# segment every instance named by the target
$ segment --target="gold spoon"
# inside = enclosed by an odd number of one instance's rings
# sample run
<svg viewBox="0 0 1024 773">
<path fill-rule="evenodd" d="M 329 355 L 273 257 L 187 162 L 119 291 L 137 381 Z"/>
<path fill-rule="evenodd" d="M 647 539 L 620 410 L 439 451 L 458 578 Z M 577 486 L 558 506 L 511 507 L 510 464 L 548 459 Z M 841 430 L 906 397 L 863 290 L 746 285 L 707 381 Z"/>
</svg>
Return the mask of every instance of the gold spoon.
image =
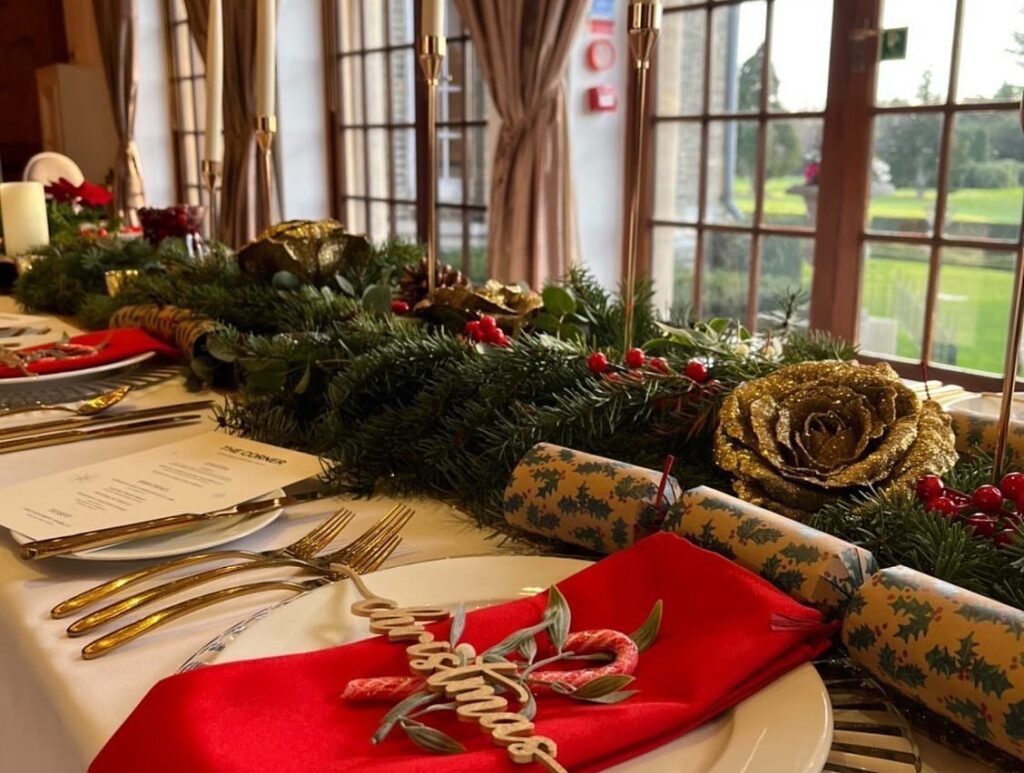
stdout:
<svg viewBox="0 0 1024 773">
<path fill-rule="evenodd" d="M 124 399 L 131 390 L 133 386 L 127 385 L 108 391 L 81 403 L 76 407 L 58 404 L 44 405 L 31 405 L 22 407 L 0 410 L 0 417 L 29 412 L 44 411 L 64 411 L 82 416 L 93 416 L 103 412 Z"/>
</svg>

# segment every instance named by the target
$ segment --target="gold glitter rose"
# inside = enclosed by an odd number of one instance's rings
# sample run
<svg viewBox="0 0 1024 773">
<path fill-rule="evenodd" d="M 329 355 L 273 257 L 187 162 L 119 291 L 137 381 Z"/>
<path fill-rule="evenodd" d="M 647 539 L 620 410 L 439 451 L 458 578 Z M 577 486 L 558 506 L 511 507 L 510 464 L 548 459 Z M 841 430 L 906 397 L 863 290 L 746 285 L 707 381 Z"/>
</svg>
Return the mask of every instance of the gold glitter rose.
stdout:
<svg viewBox="0 0 1024 773">
<path fill-rule="evenodd" d="M 945 474 L 957 460 L 950 418 L 935 401 L 920 401 L 886 363 L 869 366 L 833 361 L 802 363 L 782 368 L 771 375 L 740 385 L 724 400 L 715 439 L 715 462 L 732 476 L 737 494 L 746 500 L 801 520 L 834 499 L 870 489 L 888 492 L 907 490 L 925 473 Z"/>
</svg>

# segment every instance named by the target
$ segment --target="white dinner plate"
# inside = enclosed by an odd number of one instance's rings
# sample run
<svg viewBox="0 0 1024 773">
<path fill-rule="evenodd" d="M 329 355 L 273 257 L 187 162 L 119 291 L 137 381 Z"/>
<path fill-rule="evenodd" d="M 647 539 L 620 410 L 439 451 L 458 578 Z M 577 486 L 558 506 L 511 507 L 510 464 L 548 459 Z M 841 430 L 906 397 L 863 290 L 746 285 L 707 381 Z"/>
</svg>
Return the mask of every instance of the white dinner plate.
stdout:
<svg viewBox="0 0 1024 773">
<path fill-rule="evenodd" d="M 102 374 L 106 374 L 142 363 L 156 356 L 156 352 L 146 352 L 117 361 L 82 369 L 34 376 L 23 376 L 0 379 L 0 391 L 7 389 L 14 389 L 22 392 L 26 386 L 38 385 L 46 385 L 59 381 L 66 381 L 74 379 L 90 379 Z"/>
<path fill-rule="evenodd" d="M 826 689 L 813 666 L 804 664 L 707 724 L 655 750 L 613 768 L 617 771 L 643 772 L 684 771 L 688 773 L 818 773 L 825 763 L 832 740 L 831 706 Z M 404 606 L 420 605 L 465 606 L 468 611 L 537 593 L 586 567 L 589 562 L 573 559 L 531 556 L 488 556 L 445 559 L 390 568 L 367 575 L 367 584 L 377 595 L 398 600 Z M 366 620 L 350 615 L 350 604 L 359 598 L 351 584 L 339 581 L 266 610 L 227 631 L 190 659 L 180 670 L 189 670 L 211 664 L 313 651 L 370 637 Z"/>
<path fill-rule="evenodd" d="M 283 510 L 279 508 L 263 514 L 246 518 L 241 515 L 216 521 L 185 531 L 159 536 L 146 537 L 106 547 L 68 554 L 64 558 L 95 561 L 127 561 L 163 558 L 210 549 L 241 538 L 260 530 L 278 518 Z M 255 499 L 260 500 L 284 496 L 285 492 L 280 488 Z M 12 531 L 12 537 L 20 545 L 33 540 L 23 534 Z"/>
</svg>

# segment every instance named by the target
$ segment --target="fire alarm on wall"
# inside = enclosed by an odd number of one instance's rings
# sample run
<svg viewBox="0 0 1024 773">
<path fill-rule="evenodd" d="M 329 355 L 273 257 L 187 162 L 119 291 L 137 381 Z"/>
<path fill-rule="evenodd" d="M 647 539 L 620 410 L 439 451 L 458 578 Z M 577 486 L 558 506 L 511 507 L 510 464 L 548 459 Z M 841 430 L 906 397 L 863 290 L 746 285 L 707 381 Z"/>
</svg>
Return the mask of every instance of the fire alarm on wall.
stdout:
<svg viewBox="0 0 1024 773">
<path fill-rule="evenodd" d="M 616 51 L 613 43 L 607 39 L 598 39 L 591 42 L 587 48 L 586 53 L 586 60 L 588 68 L 593 71 L 603 71 L 611 68 L 615 61 L 616 55 Z"/>
<path fill-rule="evenodd" d="M 615 110 L 617 106 L 617 94 L 614 86 L 609 84 L 601 84 L 587 90 L 588 102 L 588 107 L 591 112 L 610 112 Z"/>
</svg>

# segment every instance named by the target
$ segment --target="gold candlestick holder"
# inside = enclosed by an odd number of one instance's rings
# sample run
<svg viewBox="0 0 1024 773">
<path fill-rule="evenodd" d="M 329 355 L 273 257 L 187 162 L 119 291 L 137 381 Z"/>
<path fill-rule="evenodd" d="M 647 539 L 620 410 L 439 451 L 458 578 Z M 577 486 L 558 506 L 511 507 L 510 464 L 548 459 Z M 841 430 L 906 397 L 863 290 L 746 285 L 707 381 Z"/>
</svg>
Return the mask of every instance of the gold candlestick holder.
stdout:
<svg viewBox="0 0 1024 773">
<path fill-rule="evenodd" d="M 657 0 L 634 0 L 628 7 L 628 37 L 633 66 L 633 98 L 631 102 L 629 141 L 626 148 L 628 176 L 627 185 L 627 250 L 625 270 L 623 351 L 633 347 L 633 331 L 635 311 L 635 288 L 639 253 L 641 184 L 646 145 L 646 103 L 651 59 L 662 25 L 663 5 Z"/>
<path fill-rule="evenodd" d="M 440 82 L 442 67 L 442 61 L 446 55 L 447 44 L 445 36 L 431 35 L 420 35 L 418 42 L 418 59 L 425 79 L 427 103 L 426 126 L 426 164 L 428 181 L 424 205 L 426 213 L 427 227 L 427 239 L 426 246 L 428 293 L 432 294 L 435 290 L 438 249 L 437 200 L 436 124 L 437 116 L 437 94 Z"/>
<path fill-rule="evenodd" d="M 256 116 L 254 120 L 254 128 L 261 159 L 260 171 L 261 175 L 260 185 L 263 196 L 258 212 L 257 225 L 257 232 L 261 232 L 271 225 L 272 213 L 272 149 L 274 136 L 277 130 L 276 116 L 272 115 Z"/>
<path fill-rule="evenodd" d="M 1024 251 L 1018 251 L 1012 311 L 1007 346 L 1004 359 L 1004 374 L 999 422 L 993 462 L 993 483 L 999 485 L 1003 471 L 1006 447 L 1012 415 L 1013 402 L 1020 357 L 1020 351 L 1024 321 Z M 1021 129 L 1024 134 L 1024 96 L 1022 98 L 1019 116 Z"/>
<path fill-rule="evenodd" d="M 222 162 L 203 159 L 201 166 L 201 171 L 207 189 L 209 221 L 208 238 L 212 241 L 218 239 L 219 221 L 219 212 L 217 196 L 217 190 L 220 185 L 222 170 Z"/>
</svg>

